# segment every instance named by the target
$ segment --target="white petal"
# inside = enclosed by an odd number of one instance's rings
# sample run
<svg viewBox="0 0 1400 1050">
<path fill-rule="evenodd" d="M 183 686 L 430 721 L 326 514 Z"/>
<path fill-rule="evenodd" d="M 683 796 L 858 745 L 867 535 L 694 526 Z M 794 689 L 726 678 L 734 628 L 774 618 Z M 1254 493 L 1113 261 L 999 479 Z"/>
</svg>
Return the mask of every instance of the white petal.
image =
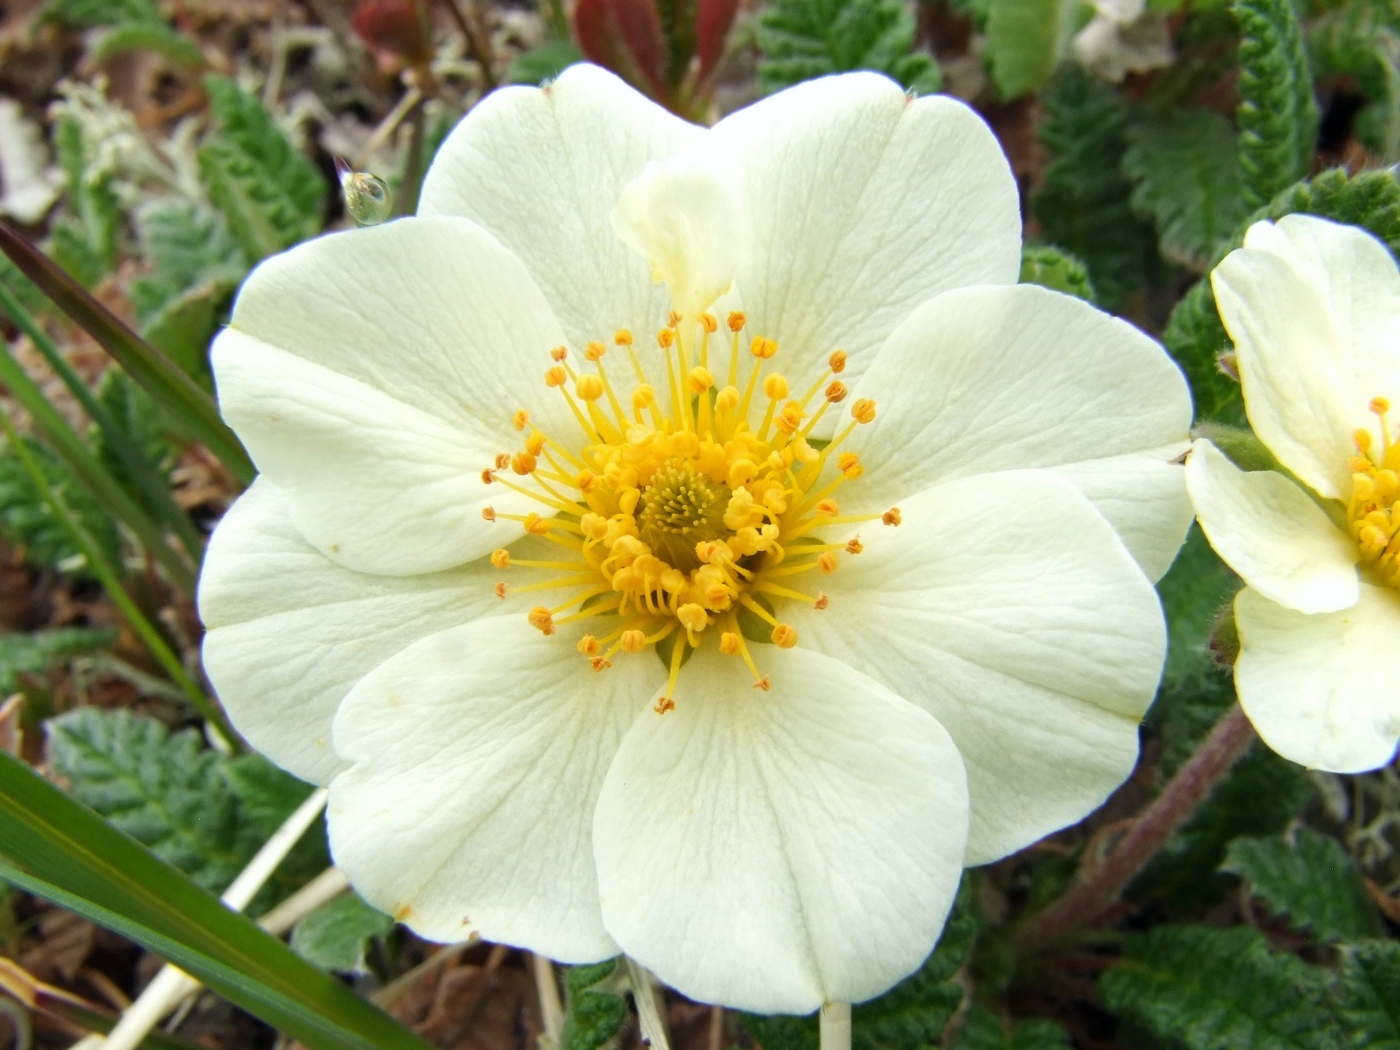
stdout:
<svg viewBox="0 0 1400 1050">
<path fill-rule="evenodd" d="M 708 648 L 694 654 L 681 676 L 673 712 L 643 711 L 624 739 L 599 799 L 594 833 L 605 924 L 624 950 L 690 998 L 760 1012 L 808 1013 L 826 1001 L 859 1001 L 879 994 L 917 967 L 936 943 L 959 880 L 967 816 L 966 784 L 957 751 L 936 721 L 863 675 L 817 653 L 760 646 L 762 665 L 773 681 L 771 692 L 756 691 L 742 661 Z"/>
<path fill-rule="evenodd" d="M 1251 586 L 1267 598 L 1304 613 L 1328 612 L 1351 607 L 1358 597 L 1358 547 L 1297 484 L 1275 471 L 1242 472 L 1208 440 L 1195 441 L 1186 468 L 1188 488 L 1202 527 L 1216 552 Z"/>
<path fill-rule="evenodd" d="M 1351 489 L 1347 458 L 1355 452 L 1352 434 L 1362 427 L 1380 435 L 1368 402 L 1380 395 L 1400 404 L 1400 273 L 1386 248 L 1364 231 L 1305 216 L 1291 216 L 1276 224 L 1260 223 L 1250 229 L 1244 248 L 1231 253 L 1211 275 L 1222 319 L 1237 348 L 1246 406 L 1253 428 L 1286 467 L 1322 496 L 1345 499 Z"/>
<path fill-rule="evenodd" d="M 1400 734 L 1400 694 L 1395 687 L 1395 644 L 1400 635 L 1400 593 L 1363 583 L 1357 604 L 1340 612 L 1307 616 L 1272 602 L 1248 587 L 1236 599 L 1235 612 L 1242 648 L 1234 670 L 1241 705 L 1264 741 L 1282 756 L 1306 766 L 1341 773 L 1359 773 L 1379 768 L 1392 761 Z"/>
<path fill-rule="evenodd" d="M 1071 484 L 1045 471 L 1015 471 L 960 480 L 935 487 L 903 503 L 903 525 L 861 533 L 866 549 L 821 581 L 831 603 L 821 612 L 793 602 L 777 611 L 799 631 L 800 643 L 843 660 L 928 710 L 953 736 L 967 769 L 973 809 L 967 863 L 980 864 L 999 858 L 1081 819 L 1097 807 L 1130 774 L 1138 755 L 1138 722 L 1154 697 L 1165 652 L 1165 626 L 1155 591 L 1106 521 Z"/>
<path fill-rule="evenodd" d="M 364 384 L 229 329 L 220 335 L 212 350 L 222 415 L 238 432 L 259 470 L 290 493 L 292 519 L 305 538 L 331 559 L 356 571 L 403 576 L 449 568 L 475 559 L 521 535 L 518 522 L 484 522 L 481 510 L 489 504 L 506 513 L 537 509 L 526 496 L 483 483 L 481 474 L 508 440 L 495 445 Z"/>
<path fill-rule="evenodd" d="M 850 353 L 850 377 L 857 376 L 886 335 L 916 306 L 941 291 L 969 284 L 1015 284 L 1019 273 L 1021 225 L 1016 184 L 996 138 L 972 109 L 946 96 L 911 99 L 893 81 L 873 73 L 852 73 L 804 82 L 726 117 L 694 147 L 734 189 L 749 221 L 746 251 L 735 280 L 753 331 L 780 341 L 779 365 L 794 378 L 815 370 L 835 348 Z"/>
<path fill-rule="evenodd" d="M 203 644 L 203 664 L 233 724 L 257 749 L 297 776 L 323 784 L 343 765 L 331 747 L 331 721 L 342 699 L 364 674 L 417 639 L 501 609 L 492 589 L 495 577 L 489 563 L 479 562 L 462 570 L 411 577 L 373 576 L 351 572 L 330 561 L 304 540 L 291 521 L 289 495 L 261 477 L 226 513 L 211 539 L 200 578 L 199 611 L 207 630 Z"/>
<path fill-rule="evenodd" d="M 594 673 L 563 632 L 547 639 L 517 614 L 481 620 L 423 639 L 372 671 L 347 697 L 334 721 L 334 747 L 352 766 L 333 779 L 328 814 L 333 857 L 362 896 L 430 940 L 459 941 L 473 931 L 492 941 L 523 947 L 565 962 L 597 961 L 618 952 L 601 921 L 591 835 L 595 799 L 626 728 L 666 675 L 652 655 L 620 660 L 609 671 Z"/>
<path fill-rule="evenodd" d="M 544 430 L 561 435 L 571 418 L 561 397 L 543 385 L 551 348 L 564 342 L 564 334 L 523 263 L 482 228 L 461 218 L 401 219 L 378 226 L 331 234 L 305 243 L 260 264 L 240 290 L 230 322 L 233 329 L 363 383 L 482 440 L 516 440 L 509 421 L 516 410 L 526 407 Z"/>
<path fill-rule="evenodd" d="M 624 186 L 641 173 L 648 162 L 668 158 L 702 132 L 668 113 L 607 72 L 591 65 L 576 65 L 545 88 L 507 87 L 493 92 L 471 110 L 443 144 L 424 181 L 419 207 L 420 215 L 462 215 L 479 222 L 525 261 L 577 349 L 591 339 L 605 339 L 621 326 L 640 334 L 660 327 L 670 303 L 665 289 L 652 284 L 648 263 L 617 236 L 609 219 Z"/>
<path fill-rule="evenodd" d="M 866 474 L 842 496 L 850 512 L 881 511 L 936 483 L 982 473 L 1025 467 L 1052 467 L 1076 484 L 1114 525 L 1148 574 L 1156 580 L 1169 568 L 1192 520 L 1180 466 L 1173 463 L 1187 448 L 1192 403 L 1183 375 L 1160 346 L 1134 327 L 1075 298 L 1032 285 L 966 288 L 948 292 L 918 309 L 890 337 L 852 396 L 876 400 L 875 422 L 856 429 L 849 447 L 860 454 Z"/>
</svg>

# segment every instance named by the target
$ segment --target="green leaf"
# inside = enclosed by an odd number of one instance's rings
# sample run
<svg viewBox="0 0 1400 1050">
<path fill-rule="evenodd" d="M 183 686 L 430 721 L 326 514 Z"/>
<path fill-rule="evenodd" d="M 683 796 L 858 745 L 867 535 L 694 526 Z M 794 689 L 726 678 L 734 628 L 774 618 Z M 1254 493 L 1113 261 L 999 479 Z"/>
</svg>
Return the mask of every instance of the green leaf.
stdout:
<svg viewBox="0 0 1400 1050">
<path fill-rule="evenodd" d="M 74 656 L 100 651 L 113 642 L 114 634 L 112 630 L 68 627 L 26 633 L 14 632 L 0 633 L 0 693 L 7 696 L 21 688 L 21 675 L 44 675 L 54 665 Z"/>
<path fill-rule="evenodd" d="M 179 298 L 192 290 L 207 286 L 226 288 L 231 291 L 247 274 L 249 266 L 241 248 L 221 216 L 207 206 L 186 200 L 169 198 L 157 201 L 139 210 L 135 220 L 140 253 L 152 266 L 149 274 L 133 282 L 130 295 L 142 325 L 149 323 Z"/>
<path fill-rule="evenodd" d="M 568 968 L 566 979 L 566 1014 L 560 1037 L 560 1050 L 598 1050 L 615 1039 L 628 1019 L 628 1007 L 625 999 L 619 992 L 619 959 L 611 959 L 598 963 Z"/>
<path fill-rule="evenodd" d="M 431 1045 L 360 998 L 333 977 L 311 966 L 246 916 L 230 911 L 216 898 L 0 750 L 0 877 L 127 937 L 174 963 L 235 1004 L 315 1050 L 430 1050 Z"/>
<path fill-rule="evenodd" d="M 46 494 L 38 489 L 30 475 L 10 450 L 0 443 L 0 512 L 0 533 L 10 542 L 23 547 L 26 558 L 31 564 L 81 577 L 90 576 L 90 566 L 48 504 Z M 60 492 L 71 512 L 75 514 L 110 561 L 119 561 L 118 537 L 111 518 L 101 508 L 86 488 L 80 485 L 62 461 L 47 447 L 32 439 L 24 438 L 25 443 L 46 478 L 49 490 Z"/>
<path fill-rule="evenodd" d="M 189 37 L 163 22 L 141 21 L 118 25 L 103 35 L 92 49 L 91 57 L 94 62 L 101 64 L 121 55 L 136 52 L 154 52 L 175 65 L 196 68 L 204 66 L 204 57 L 196 42 Z"/>
<path fill-rule="evenodd" d="M 1080 260 L 1051 246 L 1027 244 L 1023 248 L 1021 270 L 1019 278 L 1020 283 L 1033 283 L 1092 302 L 1096 299 L 1087 269 Z"/>
<path fill-rule="evenodd" d="M 986 58 L 994 84 L 1001 99 L 1012 99 L 1044 87 L 1068 53 L 1074 34 L 1084 24 L 1081 16 L 1086 6 L 1079 0 L 990 0 L 986 30 Z"/>
<path fill-rule="evenodd" d="M 100 144 L 88 141 L 82 124 L 76 116 L 65 112 L 54 127 L 54 143 L 57 160 L 65 175 L 71 214 L 55 224 L 52 233 L 53 251 L 60 264 L 76 276 L 84 286 L 90 287 L 115 268 L 118 230 L 121 222 L 120 206 L 113 188 L 114 176 L 107 166 L 97 163 L 95 154 Z"/>
<path fill-rule="evenodd" d="M 1213 630 L 1222 616 L 1228 613 L 1234 597 L 1241 585 L 1237 576 L 1217 555 L 1198 526 L 1193 523 L 1184 544 L 1166 575 L 1159 581 L 1158 586 L 1168 624 L 1168 652 L 1162 686 L 1166 693 L 1198 691 L 1217 670 L 1209 644 Z"/>
<path fill-rule="evenodd" d="M 1101 304 L 1115 310 L 1129 294 L 1143 285 L 1155 260 L 1155 237 L 1151 228 L 1136 217 L 1128 204 L 1131 186 L 1120 166 L 1127 147 L 1128 107 L 1115 92 L 1078 66 L 1067 65 L 1056 75 L 1042 98 L 1046 116 L 1038 132 L 1049 154 L 1042 186 L 1030 202 L 1046 240 L 1085 262 Z"/>
<path fill-rule="evenodd" d="M 56 22 L 74 28 L 80 29 L 134 22 L 161 22 L 161 14 L 155 0 L 47 0 L 38 15 L 39 20 Z"/>
<path fill-rule="evenodd" d="M 297 152 L 256 97 L 244 91 L 230 78 L 210 75 L 204 82 L 218 126 L 214 135 L 197 151 L 200 171 L 212 202 L 220 211 L 249 259 L 255 262 L 316 234 L 321 228 L 326 186 L 318 170 Z"/>
<path fill-rule="evenodd" d="M 1127 131 L 1131 145 L 1123 157 L 1123 169 L 1136 184 L 1129 201 L 1136 212 L 1155 221 L 1162 256 L 1198 271 L 1214 260 L 1216 247 L 1235 232 L 1245 217 L 1240 176 L 1239 154 L 1234 129 L 1226 119 L 1208 110 L 1177 110 L 1164 117 L 1152 117 L 1139 121 Z"/>
<path fill-rule="evenodd" d="M 555 78 L 568 66 L 584 61 L 584 57 L 572 40 L 559 38 L 549 40 L 517 55 L 511 61 L 506 78 L 509 83 L 534 86 Z"/>
<path fill-rule="evenodd" d="M 1152 1033 L 1194 1050 L 1316 1050 L 1339 1046 L 1335 1025 L 1326 1003 L 1330 975 L 1290 954 L 1271 952 L 1263 935 L 1250 927 L 1162 926 L 1126 938 L 1124 961 L 1104 974 L 1098 985 L 1109 1010 L 1140 1023 Z"/>
<path fill-rule="evenodd" d="M 142 337 L 206 390 L 213 386 L 208 356 L 209 346 L 224 316 L 230 290 L 227 286 L 209 284 L 195 287 L 168 302 L 140 329 Z"/>
<path fill-rule="evenodd" d="M 1393 940 L 1367 940 L 1343 946 L 1343 963 L 1335 1006 L 1337 1017 L 1345 1032 L 1345 1045 L 1351 1050 L 1400 1050 L 1400 944 Z"/>
<path fill-rule="evenodd" d="M 159 479 L 166 482 L 177 461 L 177 451 L 166 436 L 166 422 L 153 400 L 123 373 L 115 369 L 108 369 L 101 379 L 95 396 L 107 411 L 108 417 L 121 431 Z M 101 429 L 94 427 L 90 435 L 94 453 L 116 479 L 137 499 L 144 498 L 139 487 Z M 154 514 L 158 510 L 148 504 Z"/>
<path fill-rule="evenodd" d="M 295 953 L 320 968 L 335 972 L 363 972 L 365 955 L 371 941 L 388 933 L 395 926 L 392 918 L 372 907 L 352 892 L 323 905 L 308 914 L 294 928 L 290 942 Z"/>
<path fill-rule="evenodd" d="M 912 14 L 900 0 L 774 0 L 759 17 L 756 36 L 760 52 L 759 83 L 765 93 L 772 93 L 802 81 L 839 72 L 867 69 L 885 73 L 900 81 L 907 88 L 926 93 L 938 90 L 942 78 L 931 56 L 910 54 L 917 29 Z"/>
<path fill-rule="evenodd" d="M 969 1010 L 951 1044 L 951 1050 L 1073 1050 L 1068 1034 L 1063 1027 L 1054 1021 L 1037 1019 L 1023 1020 L 1013 1025 L 1004 1022 L 988 1008 L 973 1005 Z"/>
<path fill-rule="evenodd" d="M 1241 29 L 1239 92 L 1242 99 L 1237 113 L 1245 202 L 1247 209 L 1257 208 L 1309 173 L 1316 146 L 1318 112 L 1299 19 L 1293 0 L 1234 0 L 1232 8 Z"/>
<path fill-rule="evenodd" d="M 1293 929 L 1311 932 L 1326 942 L 1378 936 L 1383 932 L 1379 916 L 1366 891 L 1363 877 L 1346 851 L 1334 840 L 1300 826 L 1291 841 L 1285 837 L 1241 838 L 1230 844 L 1223 869 L 1244 878 L 1252 895 L 1263 900 L 1272 914 L 1287 917 Z"/>
<path fill-rule="evenodd" d="M 1346 76 L 1351 77 L 1369 101 L 1354 117 L 1353 129 L 1365 146 L 1392 164 L 1400 155 L 1400 74 L 1392 57 L 1400 53 L 1400 37 L 1386 3 L 1361 0 L 1327 13 L 1312 22 L 1307 31 L 1308 55 L 1315 75 L 1319 78 Z"/>
</svg>

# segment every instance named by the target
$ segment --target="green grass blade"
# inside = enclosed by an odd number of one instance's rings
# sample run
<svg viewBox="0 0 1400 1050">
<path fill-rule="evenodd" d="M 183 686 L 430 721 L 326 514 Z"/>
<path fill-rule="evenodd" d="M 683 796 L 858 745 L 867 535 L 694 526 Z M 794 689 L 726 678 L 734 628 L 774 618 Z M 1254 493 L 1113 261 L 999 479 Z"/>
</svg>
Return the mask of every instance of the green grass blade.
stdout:
<svg viewBox="0 0 1400 1050">
<path fill-rule="evenodd" d="M 0 220 L 0 250 L 73 321 L 89 333 L 192 437 L 202 443 L 242 482 L 250 483 L 255 471 L 240 441 L 221 419 L 213 400 L 187 374 L 133 331 L 52 260 L 32 245 L 10 223 Z"/>
<path fill-rule="evenodd" d="M 316 1050 L 430 1050 L 431 1045 L 356 995 L 336 979 L 300 959 L 286 945 L 245 916 L 228 910 L 219 900 L 7 754 L 0 752 L 0 877 L 121 934 L 178 965 L 214 991 Z"/>
</svg>

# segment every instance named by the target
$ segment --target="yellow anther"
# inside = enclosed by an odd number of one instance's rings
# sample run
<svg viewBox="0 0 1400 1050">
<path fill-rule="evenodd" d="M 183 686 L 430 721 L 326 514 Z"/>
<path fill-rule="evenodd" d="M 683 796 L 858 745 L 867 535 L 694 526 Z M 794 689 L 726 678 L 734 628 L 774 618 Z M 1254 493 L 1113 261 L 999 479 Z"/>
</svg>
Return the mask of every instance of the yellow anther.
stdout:
<svg viewBox="0 0 1400 1050">
<path fill-rule="evenodd" d="M 510 465 L 513 472 L 523 476 L 533 473 L 537 467 L 537 458 L 528 452 L 522 452 L 514 455 L 511 459 Z"/>
<path fill-rule="evenodd" d="M 837 554 L 833 551 L 827 551 L 818 557 L 817 563 L 821 571 L 826 574 L 830 574 L 835 572 L 839 565 Z"/>
<path fill-rule="evenodd" d="M 529 624 L 547 636 L 552 636 L 555 632 L 552 614 L 548 608 L 541 606 L 536 606 L 527 614 Z"/>
<path fill-rule="evenodd" d="M 641 494 L 639 490 L 635 488 L 626 488 L 618 495 L 618 505 L 623 514 L 633 515 L 639 502 Z"/>
<path fill-rule="evenodd" d="M 775 426 L 782 432 L 789 435 L 794 433 L 800 428 L 804 415 L 801 403 L 796 401 L 789 401 L 777 416 L 774 421 Z"/>
<path fill-rule="evenodd" d="M 846 398 L 848 394 L 848 389 L 843 382 L 836 380 L 829 384 L 825 391 L 825 399 L 829 402 L 834 404 L 840 402 Z"/>
<path fill-rule="evenodd" d="M 840 511 L 839 503 L 832 499 L 824 499 L 817 503 L 814 509 L 820 516 L 833 517 L 839 515 Z"/>
<path fill-rule="evenodd" d="M 634 340 L 632 332 L 626 328 L 620 328 L 614 334 L 614 343 L 619 346 L 631 346 Z"/>
<path fill-rule="evenodd" d="M 720 639 L 719 650 L 722 654 L 729 655 L 737 654 L 740 650 L 741 646 L 741 640 L 738 634 L 731 632 L 723 632 Z"/>
<path fill-rule="evenodd" d="M 604 657 L 600 656 L 594 656 L 590 658 L 590 667 L 595 672 L 600 672 L 609 668 L 612 666 L 611 661 Z"/>
<path fill-rule="evenodd" d="M 510 453 L 500 453 L 495 457 L 494 466 L 496 470 L 501 470 L 505 469 L 510 465 L 511 457 Z"/>
<path fill-rule="evenodd" d="M 674 309 L 668 312 L 667 322 L 669 327 L 674 329 L 679 325 L 682 319 L 682 314 Z"/>
<path fill-rule="evenodd" d="M 495 479 L 493 470 L 487 469 L 482 471 L 480 476 L 482 483 L 488 485 L 493 483 Z"/>
<path fill-rule="evenodd" d="M 763 380 L 763 391 L 768 398 L 775 401 L 785 399 L 789 393 L 789 386 L 785 377 L 780 374 L 770 374 Z"/>
<path fill-rule="evenodd" d="M 771 690 L 772 684 L 770 675 L 764 675 L 755 680 L 752 687 L 766 692 Z"/>
<path fill-rule="evenodd" d="M 489 522 L 494 522 L 496 519 L 496 512 L 494 507 L 488 505 L 482 509 L 481 514 L 482 518 Z"/>
<path fill-rule="evenodd" d="M 858 535 L 847 542 L 845 549 L 849 554 L 855 555 L 859 554 L 864 550 L 864 546 Z"/>
<path fill-rule="evenodd" d="M 509 551 L 503 548 L 495 550 L 491 555 L 490 559 L 493 566 L 499 569 L 504 569 L 509 567 L 511 558 Z"/>
<path fill-rule="evenodd" d="M 590 470 L 586 469 L 578 473 L 575 479 L 575 485 L 581 493 L 586 495 L 594 491 L 598 483 L 598 477 Z"/>
<path fill-rule="evenodd" d="M 623 632 L 618 643 L 622 651 L 629 654 L 639 653 L 645 646 L 645 635 L 643 631 L 635 629 L 630 629 Z"/>
<path fill-rule="evenodd" d="M 599 653 L 601 649 L 601 645 L 595 636 L 591 634 L 585 634 L 578 642 L 576 646 L 578 652 L 587 656 L 593 656 Z"/>
<path fill-rule="evenodd" d="M 709 616 L 701 605 L 694 603 L 687 603 L 679 607 L 676 611 L 676 616 L 683 628 L 692 633 L 703 631 L 709 622 Z"/>
<path fill-rule="evenodd" d="M 507 583 L 503 582 L 498 582 L 494 587 L 494 594 L 499 599 L 504 600 L 507 596 L 509 588 Z"/>
<path fill-rule="evenodd" d="M 648 384 L 640 384 L 634 391 L 632 397 L 632 402 L 634 409 L 639 410 L 647 408 L 655 402 L 655 392 L 653 387 Z"/>
<path fill-rule="evenodd" d="M 595 401 L 602 397 L 605 389 L 601 378 L 593 374 L 585 374 L 578 377 L 575 388 L 577 396 L 583 401 Z"/>
<path fill-rule="evenodd" d="M 839 455 L 837 464 L 838 469 L 847 480 L 853 480 L 862 476 L 863 468 L 857 454 L 850 452 L 846 452 Z"/>
<path fill-rule="evenodd" d="M 798 437 L 789 446 L 796 460 L 805 465 L 815 464 L 820 458 L 820 454 L 808 444 L 805 438 Z"/>
<path fill-rule="evenodd" d="M 887 526 L 898 526 L 902 524 L 902 517 L 899 507 L 894 507 L 884 513 L 881 520 Z"/>
<path fill-rule="evenodd" d="M 596 362 L 600 360 L 605 356 L 607 349 L 603 343 L 595 340 L 590 342 L 586 345 L 584 357 L 591 362 Z"/>
<path fill-rule="evenodd" d="M 728 313 L 726 321 L 728 327 L 731 331 L 736 333 L 742 330 L 746 323 L 746 315 L 741 311 L 732 311 Z"/>
<path fill-rule="evenodd" d="M 673 698 L 662 696 L 653 708 L 654 712 L 660 715 L 663 715 L 668 712 L 675 709 L 676 705 Z"/>
<path fill-rule="evenodd" d="M 711 373 L 703 367 L 697 366 L 689 373 L 687 383 L 689 390 L 693 393 L 700 394 L 714 386 L 714 379 Z"/>
<path fill-rule="evenodd" d="M 1353 473 L 1353 495 L 1358 502 L 1363 503 L 1371 501 L 1375 497 L 1376 488 L 1374 480 L 1369 474 L 1361 473 Z"/>
<path fill-rule="evenodd" d="M 814 609 L 819 611 L 824 610 L 829 606 L 829 598 L 825 593 L 819 594 L 814 603 Z"/>
<path fill-rule="evenodd" d="M 675 329 L 668 328 L 658 331 L 656 338 L 659 347 L 663 349 L 668 349 L 674 344 L 676 337 Z"/>
<path fill-rule="evenodd" d="M 780 623 L 774 629 L 771 634 L 771 639 L 774 644 L 783 649 L 791 648 L 797 644 L 798 638 L 798 632 L 791 625 Z"/>
<path fill-rule="evenodd" d="M 703 313 L 699 319 L 701 326 L 706 333 L 715 333 L 718 328 L 718 321 L 714 316 L 708 313 Z"/>
<path fill-rule="evenodd" d="M 745 458 L 740 458 L 731 463 L 727 473 L 727 482 L 732 490 L 738 490 L 758 473 L 758 466 L 750 460 Z M 745 491 L 744 496 L 748 502 L 741 504 L 745 507 L 753 501 L 746 498 L 750 495 Z M 729 507 L 730 511 L 736 509 L 732 496 Z"/>
<path fill-rule="evenodd" d="M 870 399 L 857 399 L 852 406 L 852 415 L 856 422 L 862 424 L 867 424 L 873 421 L 876 415 L 876 403 Z"/>
<path fill-rule="evenodd" d="M 526 441 L 525 448 L 528 453 L 534 456 L 540 455 L 547 441 L 545 435 L 538 431 L 532 431 Z"/>
<path fill-rule="evenodd" d="M 548 521 L 536 513 L 532 512 L 526 515 L 523 524 L 527 533 L 534 535 L 544 535 L 548 533 L 549 527 Z"/>
<path fill-rule="evenodd" d="M 847 361 L 847 355 L 845 351 L 841 350 L 836 350 L 828 357 L 828 366 L 833 373 L 839 374 L 845 369 Z"/>
<path fill-rule="evenodd" d="M 579 521 L 580 529 L 587 538 L 594 540 L 602 540 L 608 529 L 608 521 L 600 515 L 590 512 L 582 515 Z"/>
<path fill-rule="evenodd" d="M 778 348 L 776 341 L 762 336 L 755 336 L 750 345 L 750 350 L 754 357 L 763 360 L 768 360 L 776 355 Z"/>
<path fill-rule="evenodd" d="M 550 357 L 557 363 L 562 362 L 568 357 L 568 350 L 566 346 L 560 345 L 553 348 L 550 352 Z"/>
<path fill-rule="evenodd" d="M 546 385 L 551 388 L 564 386 L 568 380 L 568 374 L 566 369 L 561 366 L 557 365 L 547 370 L 545 374 Z"/>
<path fill-rule="evenodd" d="M 660 575 L 660 583 L 663 590 L 672 595 L 680 594 L 686 588 L 688 581 L 686 575 L 676 568 L 668 568 Z"/>
<path fill-rule="evenodd" d="M 512 417 L 512 427 L 518 431 L 523 431 L 528 424 L 529 418 L 529 414 L 527 410 L 521 409 L 515 412 Z"/>
<path fill-rule="evenodd" d="M 734 412 L 737 408 L 740 400 L 740 395 L 737 389 L 731 386 L 727 386 L 717 393 L 715 401 L 715 410 L 718 414 L 727 415 Z"/>
<path fill-rule="evenodd" d="M 1368 452 L 1373 442 L 1373 438 L 1370 432 L 1364 429 L 1358 429 L 1353 432 L 1352 438 L 1359 451 L 1364 454 Z"/>
<path fill-rule="evenodd" d="M 1371 399 L 1368 405 L 1370 411 L 1378 415 L 1383 415 L 1387 413 L 1390 407 L 1390 403 L 1388 399 L 1382 396 L 1378 396 Z"/>
<path fill-rule="evenodd" d="M 1376 493 L 1383 499 L 1388 500 L 1392 499 L 1400 488 L 1400 476 L 1395 471 L 1384 469 L 1377 473 L 1375 480 Z"/>
</svg>

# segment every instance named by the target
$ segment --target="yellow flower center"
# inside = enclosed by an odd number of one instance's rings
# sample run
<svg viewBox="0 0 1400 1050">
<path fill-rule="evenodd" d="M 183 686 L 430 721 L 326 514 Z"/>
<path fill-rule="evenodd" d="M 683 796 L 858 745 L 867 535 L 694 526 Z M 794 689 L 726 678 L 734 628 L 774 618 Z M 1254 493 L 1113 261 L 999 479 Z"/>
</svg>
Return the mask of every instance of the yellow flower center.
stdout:
<svg viewBox="0 0 1400 1050">
<path fill-rule="evenodd" d="M 881 515 L 843 516 L 834 495 L 840 486 L 861 476 L 859 457 L 839 449 L 855 427 L 875 420 L 874 402 L 855 400 L 849 420 L 828 443 L 815 438 L 812 431 L 830 409 L 846 400 L 844 351 L 831 353 L 824 373 L 796 396 L 784 375 L 770 369 L 779 346 L 764 336 L 744 337 L 745 317 L 736 311 L 727 318 L 729 352 L 711 353 L 721 325 L 709 313 L 688 321 L 673 312 L 655 340 L 666 361 L 665 397 L 659 397 L 626 330 L 615 333 L 613 344 L 625 350 L 636 382 L 624 401 L 603 364 L 609 348 L 591 341 L 582 355 L 590 367 L 575 371 L 567 348 L 556 347 L 544 382 L 564 396 L 583 438 L 567 444 L 530 427 L 528 411 L 516 411 L 513 424 L 526 435 L 523 450 L 499 455 L 482 479 L 525 493 L 543 505 L 542 512 L 515 516 L 486 509 L 486 519 L 509 518 L 562 549 L 558 560 L 521 560 L 502 548 L 491 557 L 498 569 L 523 566 L 557 573 L 518 590 L 566 592 L 561 602 L 532 608 L 528 620 L 548 636 L 563 624 L 596 618 L 597 627 L 577 644 L 595 670 L 605 670 L 617 654 L 635 654 L 655 645 L 669 646 L 670 680 L 657 712 L 673 709 L 675 684 L 685 653 L 713 629 L 721 652 L 744 658 L 759 687 L 768 688 L 747 641 L 764 638 L 784 648 L 797 644 L 797 631 L 776 619 L 771 599 L 791 599 L 826 608 L 827 596 L 803 590 L 800 576 L 836 572 L 841 555 L 861 553 L 858 536 L 832 543 L 817 536 L 817 530 L 874 521 L 900 525 L 898 507 Z M 712 369 L 724 367 L 728 382 L 720 386 Z M 503 598 L 510 588 L 502 581 L 495 590 Z"/>
<path fill-rule="evenodd" d="M 1348 506 L 1348 521 L 1351 534 L 1359 546 L 1363 566 L 1381 583 L 1400 589 L 1400 500 L 1400 445 L 1393 437 L 1387 419 L 1389 401 L 1378 396 L 1370 402 L 1370 408 L 1380 421 L 1381 445 L 1377 447 L 1369 430 L 1357 430 L 1353 436 L 1359 453 L 1350 459 L 1353 487 Z"/>
</svg>

